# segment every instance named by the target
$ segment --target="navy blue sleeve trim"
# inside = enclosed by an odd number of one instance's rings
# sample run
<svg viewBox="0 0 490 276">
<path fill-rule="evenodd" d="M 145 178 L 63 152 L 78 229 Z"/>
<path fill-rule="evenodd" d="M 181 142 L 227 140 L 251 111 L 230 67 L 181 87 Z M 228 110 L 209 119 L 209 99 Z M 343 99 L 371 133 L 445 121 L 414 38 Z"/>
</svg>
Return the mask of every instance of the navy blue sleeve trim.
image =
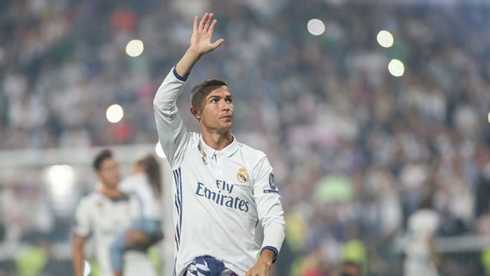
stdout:
<svg viewBox="0 0 490 276">
<path fill-rule="evenodd" d="M 270 246 L 266 246 L 262 248 L 260 252 L 261 255 L 262 253 L 265 249 L 268 249 L 274 252 L 275 254 L 274 258 L 272 262 L 273 263 L 275 263 L 277 259 L 278 255 L 278 250 L 274 247 Z"/>
<path fill-rule="evenodd" d="M 182 81 L 186 81 L 188 78 L 188 76 L 186 76 L 184 77 L 179 75 L 176 70 L 175 67 L 174 67 L 172 71 L 174 76 L 179 80 Z"/>
</svg>

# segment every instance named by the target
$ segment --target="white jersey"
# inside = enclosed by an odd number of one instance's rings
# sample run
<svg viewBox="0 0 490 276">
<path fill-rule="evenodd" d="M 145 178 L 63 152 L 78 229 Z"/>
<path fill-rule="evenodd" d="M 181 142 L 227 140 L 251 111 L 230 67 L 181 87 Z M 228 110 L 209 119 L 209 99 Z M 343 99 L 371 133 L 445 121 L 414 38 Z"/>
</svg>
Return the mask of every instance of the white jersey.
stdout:
<svg viewBox="0 0 490 276">
<path fill-rule="evenodd" d="M 433 238 L 439 226 L 439 219 L 437 213 L 432 210 L 420 210 L 409 216 L 408 223 L 409 239 L 406 248 L 406 258 L 404 268 L 406 276 L 434 276 L 438 274 L 431 258 L 431 254 L 429 244 L 429 239 Z"/>
<path fill-rule="evenodd" d="M 95 191 L 82 199 L 77 208 L 75 216 L 75 226 L 74 230 L 75 234 L 86 238 L 90 237 L 94 238 L 94 243 L 96 251 L 96 259 L 101 271 L 101 276 L 114 276 L 111 266 L 109 256 L 110 247 L 119 233 L 127 229 L 134 215 L 130 202 L 127 198 L 115 200 L 107 198 L 99 192 Z M 154 276 L 155 272 L 145 252 L 133 251 L 125 252 L 124 261 L 124 276 Z"/>
<path fill-rule="evenodd" d="M 186 80 L 179 76 L 173 69 L 159 88 L 154 101 L 155 114 L 160 142 L 173 171 L 173 191 L 176 252 L 174 275 L 182 276 L 187 266 L 197 257 L 207 255 L 222 259 L 226 267 L 239 275 L 243 275 L 255 265 L 259 252 L 265 248 L 271 249 L 278 254 L 285 236 L 285 225 L 280 197 L 276 186 L 272 168 L 264 153 L 240 143 L 234 138 L 232 143 L 222 150 L 216 151 L 205 144 L 199 134 L 187 132 L 176 106 L 176 100 L 184 86 Z M 261 247 L 255 243 L 255 229 L 260 220 L 264 229 L 264 239 Z"/>
<path fill-rule="evenodd" d="M 120 190 L 129 195 L 135 197 L 135 200 L 132 201 L 134 210 L 138 210 L 136 216 L 139 217 L 143 217 L 147 219 L 160 220 L 162 219 L 161 208 L 160 202 L 157 197 L 156 193 L 144 173 L 132 175 L 126 178 L 121 182 L 119 186 Z"/>
</svg>

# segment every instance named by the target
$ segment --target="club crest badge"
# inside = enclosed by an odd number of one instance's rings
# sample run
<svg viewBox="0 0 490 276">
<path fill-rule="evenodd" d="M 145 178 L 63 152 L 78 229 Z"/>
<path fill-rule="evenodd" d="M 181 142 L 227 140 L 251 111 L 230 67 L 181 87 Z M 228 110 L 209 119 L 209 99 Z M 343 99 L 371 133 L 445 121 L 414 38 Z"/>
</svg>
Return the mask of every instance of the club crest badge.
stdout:
<svg viewBox="0 0 490 276">
<path fill-rule="evenodd" d="M 242 167 L 243 168 L 240 168 L 238 173 L 237 174 L 237 178 L 239 182 L 244 183 L 248 182 L 249 178 L 249 176 L 246 168 Z"/>
<path fill-rule="evenodd" d="M 274 174 L 272 173 L 270 173 L 269 178 L 269 184 L 271 189 L 276 190 L 277 188 L 277 187 Z"/>
</svg>

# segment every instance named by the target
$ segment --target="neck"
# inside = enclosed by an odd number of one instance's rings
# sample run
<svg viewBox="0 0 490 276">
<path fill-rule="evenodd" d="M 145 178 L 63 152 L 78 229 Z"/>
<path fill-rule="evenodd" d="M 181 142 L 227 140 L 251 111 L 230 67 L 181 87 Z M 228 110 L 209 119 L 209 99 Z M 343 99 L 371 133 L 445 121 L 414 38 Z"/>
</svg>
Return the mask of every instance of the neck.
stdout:
<svg viewBox="0 0 490 276">
<path fill-rule="evenodd" d="M 203 131 L 202 132 L 202 138 L 206 144 L 207 145 L 215 150 L 221 150 L 223 149 L 232 143 L 233 139 L 233 138 L 232 134 L 230 129 L 224 133 L 214 133 Z"/>
<path fill-rule="evenodd" d="M 123 196 L 122 192 L 117 189 L 117 187 L 112 188 L 102 184 L 100 188 L 99 187 L 99 192 L 103 194 L 105 196 L 109 198 L 114 199 L 120 198 Z"/>
</svg>

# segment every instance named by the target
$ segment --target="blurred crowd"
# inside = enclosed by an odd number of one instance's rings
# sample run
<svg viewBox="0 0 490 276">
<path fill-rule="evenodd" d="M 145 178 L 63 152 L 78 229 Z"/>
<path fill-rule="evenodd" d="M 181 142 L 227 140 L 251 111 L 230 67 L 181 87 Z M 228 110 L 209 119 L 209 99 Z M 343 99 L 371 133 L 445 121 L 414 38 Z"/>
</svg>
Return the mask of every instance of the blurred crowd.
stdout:
<svg viewBox="0 0 490 276">
<path fill-rule="evenodd" d="M 473 4 L 343 4 L 339 1 L 250 0 L 246 1 L 185 1 L 73 0 L 6 0 L 0 2 L 0 150 L 58 147 L 62 148 L 152 143 L 157 141 L 152 108 L 153 95 L 167 73 L 185 51 L 190 34 L 193 15 L 213 10 L 219 23 L 214 37 L 226 39 L 223 46 L 203 59 L 191 74 L 187 90 L 202 79 L 218 77 L 230 84 L 235 104 L 235 134 L 238 140 L 266 152 L 275 170 L 288 222 L 288 235 L 277 269 L 279 275 L 333 275 L 343 261 L 358 262 L 365 275 L 400 275 L 399 254 L 393 253 L 393 240 L 404 233 L 408 216 L 415 212 L 423 196 L 430 196 L 441 221 L 438 236 L 490 235 L 490 47 L 490 6 Z M 20 205 L 19 212 L 28 207 L 6 193 L 14 193 L 28 201 L 37 194 L 5 187 L 0 209 L 4 228 L 18 227 L 10 203 Z M 457 263 L 443 258 L 439 268 L 447 275 L 457 270 L 472 274 L 477 269 L 472 262 Z M 108 123 L 105 114 L 107 107 L 116 102 L 126 111 L 123 120 L 116 124 Z M 189 111 L 189 100 L 185 93 L 178 102 L 188 129 L 196 131 L 198 126 Z M 142 56 L 130 58 L 124 49 L 130 39 L 142 39 L 145 47 Z M 394 47 L 384 49 L 376 42 L 376 35 L 383 28 L 394 35 Z M 319 36 L 312 36 L 305 27 L 312 17 L 325 22 L 325 32 Z M 387 64 L 394 57 L 405 64 L 404 76 L 397 78 L 389 74 Z M 34 227 L 44 224 L 22 217 Z"/>
</svg>

